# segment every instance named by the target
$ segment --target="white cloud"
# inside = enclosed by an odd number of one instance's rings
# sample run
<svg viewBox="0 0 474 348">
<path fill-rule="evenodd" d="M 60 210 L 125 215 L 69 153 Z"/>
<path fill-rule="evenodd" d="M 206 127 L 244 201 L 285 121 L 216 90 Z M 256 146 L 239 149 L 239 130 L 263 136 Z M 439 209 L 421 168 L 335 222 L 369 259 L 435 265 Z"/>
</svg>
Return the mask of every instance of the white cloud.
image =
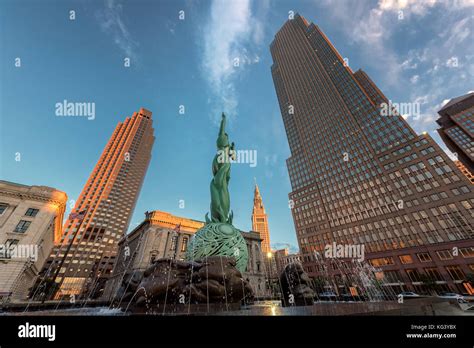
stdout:
<svg viewBox="0 0 474 348">
<path fill-rule="evenodd" d="M 440 37 L 445 40 L 443 45 L 445 49 L 452 51 L 455 47 L 457 47 L 462 43 L 469 37 L 471 33 L 472 23 L 474 16 L 469 16 L 464 18 L 449 26 L 445 31 L 440 34 Z"/>
<path fill-rule="evenodd" d="M 104 9 L 97 12 L 96 16 L 100 23 L 102 30 L 112 36 L 115 44 L 122 50 L 126 57 L 135 60 L 137 59 L 136 50 L 138 44 L 132 37 L 122 18 L 123 8 L 121 4 L 117 3 L 113 0 L 108 0 Z"/>
<path fill-rule="evenodd" d="M 271 249 L 273 250 L 277 250 L 281 249 L 288 248 L 290 254 L 294 254 L 299 252 L 299 250 L 298 246 L 293 245 L 289 243 L 281 242 L 274 242 L 276 243 L 271 243 Z"/>
<path fill-rule="evenodd" d="M 451 99 L 444 99 L 441 104 L 441 108 L 442 107 L 447 104 L 450 100 Z"/>
<path fill-rule="evenodd" d="M 446 62 L 446 66 L 451 68 L 456 67 L 458 67 L 458 58 L 454 56 L 452 57 L 450 57 Z"/>
<path fill-rule="evenodd" d="M 238 107 L 238 92 L 235 87 L 235 83 L 241 73 L 248 65 L 258 63 L 260 58 L 254 46 L 262 43 L 264 36 L 264 23 L 261 19 L 268 7 L 268 2 L 259 3 L 259 17 L 252 13 L 252 4 L 251 0 L 224 1 L 214 0 L 211 5 L 210 16 L 209 20 L 203 31 L 203 56 L 202 66 L 203 72 L 209 84 L 213 97 L 210 102 L 213 106 L 213 117 L 216 121 L 220 116 L 220 112 L 224 111 L 231 116 L 235 115 Z"/>
<path fill-rule="evenodd" d="M 433 7 L 437 2 L 436 0 L 380 0 L 379 5 L 380 9 L 384 11 L 408 11 L 418 15 L 424 15 L 428 10 L 428 9 Z"/>
<path fill-rule="evenodd" d="M 409 59 L 407 59 L 401 64 L 401 68 L 404 70 L 411 69 L 416 69 L 418 65 L 418 64 Z"/>
<path fill-rule="evenodd" d="M 367 64 L 380 71 L 384 71 L 385 84 L 395 86 L 400 85 L 400 78 L 404 70 L 419 69 L 421 65 L 428 63 L 438 56 L 447 59 L 446 54 L 452 55 L 461 43 L 466 47 L 466 40 L 471 36 L 472 16 L 466 9 L 474 6 L 474 0 L 380 0 L 375 3 L 370 0 L 360 0 L 356 1 L 340 0 L 335 2 L 331 0 L 315 0 L 316 4 L 323 6 L 327 13 L 337 21 L 345 24 L 341 26 L 349 39 L 357 43 L 361 52 L 366 52 L 367 58 Z M 428 15 L 433 8 L 441 9 L 443 16 L 433 16 L 438 28 L 444 31 L 424 48 L 419 50 L 411 50 L 406 57 L 400 58 L 391 46 L 394 34 L 414 22 L 410 17 L 416 17 L 420 18 Z M 427 73 L 431 74 L 439 72 L 441 62 L 435 62 Z M 464 17 L 456 22 L 449 15 L 456 11 Z M 468 72 L 474 71 L 474 67 L 466 66 Z"/>
<path fill-rule="evenodd" d="M 410 78 L 410 82 L 413 84 L 416 84 L 419 80 L 419 75 L 414 75 Z"/>
</svg>

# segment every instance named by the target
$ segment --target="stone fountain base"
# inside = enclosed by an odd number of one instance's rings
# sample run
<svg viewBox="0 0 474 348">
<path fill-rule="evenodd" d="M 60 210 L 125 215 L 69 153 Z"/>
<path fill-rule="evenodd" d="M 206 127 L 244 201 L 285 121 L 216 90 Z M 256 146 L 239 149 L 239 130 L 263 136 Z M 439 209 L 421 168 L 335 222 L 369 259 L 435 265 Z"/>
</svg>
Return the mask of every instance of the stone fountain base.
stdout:
<svg viewBox="0 0 474 348">
<path fill-rule="evenodd" d="M 285 267 L 280 276 L 280 283 L 282 294 L 283 295 L 281 301 L 283 307 L 294 306 L 304 306 L 313 305 L 314 301 L 315 293 L 311 286 L 311 282 L 310 279 L 300 263 L 290 263 Z"/>
<path fill-rule="evenodd" d="M 249 283 L 243 278 L 241 273 L 236 267 L 236 262 L 233 257 L 217 256 L 212 256 L 192 262 L 175 260 L 169 258 L 156 260 L 152 265 L 141 274 L 137 272 L 125 275 L 115 301 L 123 308 L 130 312 L 185 313 L 239 309 L 241 304 L 250 303 L 253 299 L 253 291 Z"/>
</svg>

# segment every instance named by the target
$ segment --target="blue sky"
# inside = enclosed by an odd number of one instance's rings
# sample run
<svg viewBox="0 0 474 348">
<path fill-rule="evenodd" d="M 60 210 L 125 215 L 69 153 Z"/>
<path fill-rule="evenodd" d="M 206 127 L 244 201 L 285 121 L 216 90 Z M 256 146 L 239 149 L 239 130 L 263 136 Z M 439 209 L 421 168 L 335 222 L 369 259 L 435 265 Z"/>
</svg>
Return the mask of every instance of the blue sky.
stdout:
<svg viewBox="0 0 474 348">
<path fill-rule="evenodd" d="M 52 186 L 66 192 L 70 199 L 76 199 L 117 123 L 143 106 L 153 112 L 156 141 L 151 162 L 130 228 L 142 221 L 144 211 L 156 209 L 179 215 L 202 220 L 209 207 L 209 186 L 218 120 L 224 110 L 230 117 L 228 132 L 238 149 L 257 150 L 257 166 L 253 168 L 246 164 L 233 164 L 230 191 L 235 225 L 244 230 L 250 229 L 254 179 L 258 182 L 268 214 L 272 243 L 287 243 L 297 245 L 288 199 L 290 185 L 285 163 L 289 150 L 270 72 L 271 60 L 269 45 L 275 33 L 288 18 L 289 11 L 298 12 L 321 28 L 353 69 L 363 68 L 393 102 L 421 104 L 421 118 L 407 120 L 418 132 L 427 131 L 444 147 L 436 133 L 436 111 L 448 100 L 474 89 L 474 52 L 472 39 L 474 0 L 444 1 L 429 0 L 333 1 L 322 0 L 288 1 L 251 0 L 191 1 L 23 1 L 3 0 L 0 4 L 0 178 L 24 184 Z M 55 104 L 66 100 L 74 102 L 95 102 L 96 119 L 55 117 Z M 124 67 L 124 58 L 130 58 L 131 67 Z M 21 58 L 21 67 L 15 67 L 15 58 Z M 179 114 L 180 105 L 185 106 L 185 115 Z M 71 10 L 75 11 L 75 20 L 69 20 Z M 15 153 L 21 153 L 21 161 L 15 161 Z M 179 207 L 179 200 L 185 200 L 184 208 Z M 179 19 L 180 11 L 184 11 L 184 20 Z"/>
</svg>

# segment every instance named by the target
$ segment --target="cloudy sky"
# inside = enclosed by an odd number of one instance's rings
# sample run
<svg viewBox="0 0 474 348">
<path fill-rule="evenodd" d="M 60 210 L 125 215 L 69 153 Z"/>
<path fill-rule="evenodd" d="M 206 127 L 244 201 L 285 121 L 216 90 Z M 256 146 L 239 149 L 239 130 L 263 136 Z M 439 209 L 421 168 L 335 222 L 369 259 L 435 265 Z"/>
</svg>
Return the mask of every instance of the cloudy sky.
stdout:
<svg viewBox="0 0 474 348">
<path fill-rule="evenodd" d="M 51 186 L 65 191 L 72 200 L 77 198 L 116 124 L 143 106 L 153 111 L 156 140 L 152 160 L 131 224 L 131 229 L 142 220 L 144 211 L 156 209 L 202 220 L 209 207 L 209 185 L 218 121 L 222 110 L 230 116 L 228 134 L 239 150 L 257 150 L 257 165 L 234 164 L 230 186 L 235 225 L 244 230 L 250 229 L 254 179 L 259 183 L 269 217 L 272 243 L 297 245 L 288 200 L 290 186 L 285 162 L 289 151 L 270 72 L 271 60 L 269 46 L 276 32 L 288 18 L 290 12 L 298 12 L 321 28 L 353 69 L 363 68 L 393 103 L 420 103 L 421 117 L 407 120 L 419 132 L 427 131 L 445 148 L 436 134 L 436 111 L 450 99 L 474 89 L 474 52 L 472 39 L 474 0 L 379 0 L 330 0 L 278 1 L 264 0 L 178 1 L 21 1 L 5 0 L 0 3 L 0 128 L 0 178 L 20 183 Z M 55 104 L 64 101 L 96 103 L 96 118 L 63 118 L 55 116 Z M 124 60 L 129 58 L 130 66 L 125 68 Z M 14 160 L 19 152 L 22 160 Z"/>
</svg>

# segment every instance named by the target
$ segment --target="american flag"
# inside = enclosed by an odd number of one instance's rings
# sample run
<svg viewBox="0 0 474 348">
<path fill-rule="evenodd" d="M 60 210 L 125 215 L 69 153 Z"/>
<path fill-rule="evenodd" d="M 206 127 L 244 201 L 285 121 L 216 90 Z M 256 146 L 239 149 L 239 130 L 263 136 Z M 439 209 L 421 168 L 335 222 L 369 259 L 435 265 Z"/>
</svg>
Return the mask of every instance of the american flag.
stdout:
<svg viewBox="0 0 474 348">
<path fill-rule="evenodd" d="M 84 210 L 77 213 L 70 213 L 69 216 L 69 220 L 75 220 L 73 219 L 83 220 L 86 214 L 86 210 Z"/>
<path fill-rule="evenodd" d="M 177 225 L 176 226 L 173 231 L 176 232 L 180 232 L 181 223 L 180 223 Z"/>
</svg>

